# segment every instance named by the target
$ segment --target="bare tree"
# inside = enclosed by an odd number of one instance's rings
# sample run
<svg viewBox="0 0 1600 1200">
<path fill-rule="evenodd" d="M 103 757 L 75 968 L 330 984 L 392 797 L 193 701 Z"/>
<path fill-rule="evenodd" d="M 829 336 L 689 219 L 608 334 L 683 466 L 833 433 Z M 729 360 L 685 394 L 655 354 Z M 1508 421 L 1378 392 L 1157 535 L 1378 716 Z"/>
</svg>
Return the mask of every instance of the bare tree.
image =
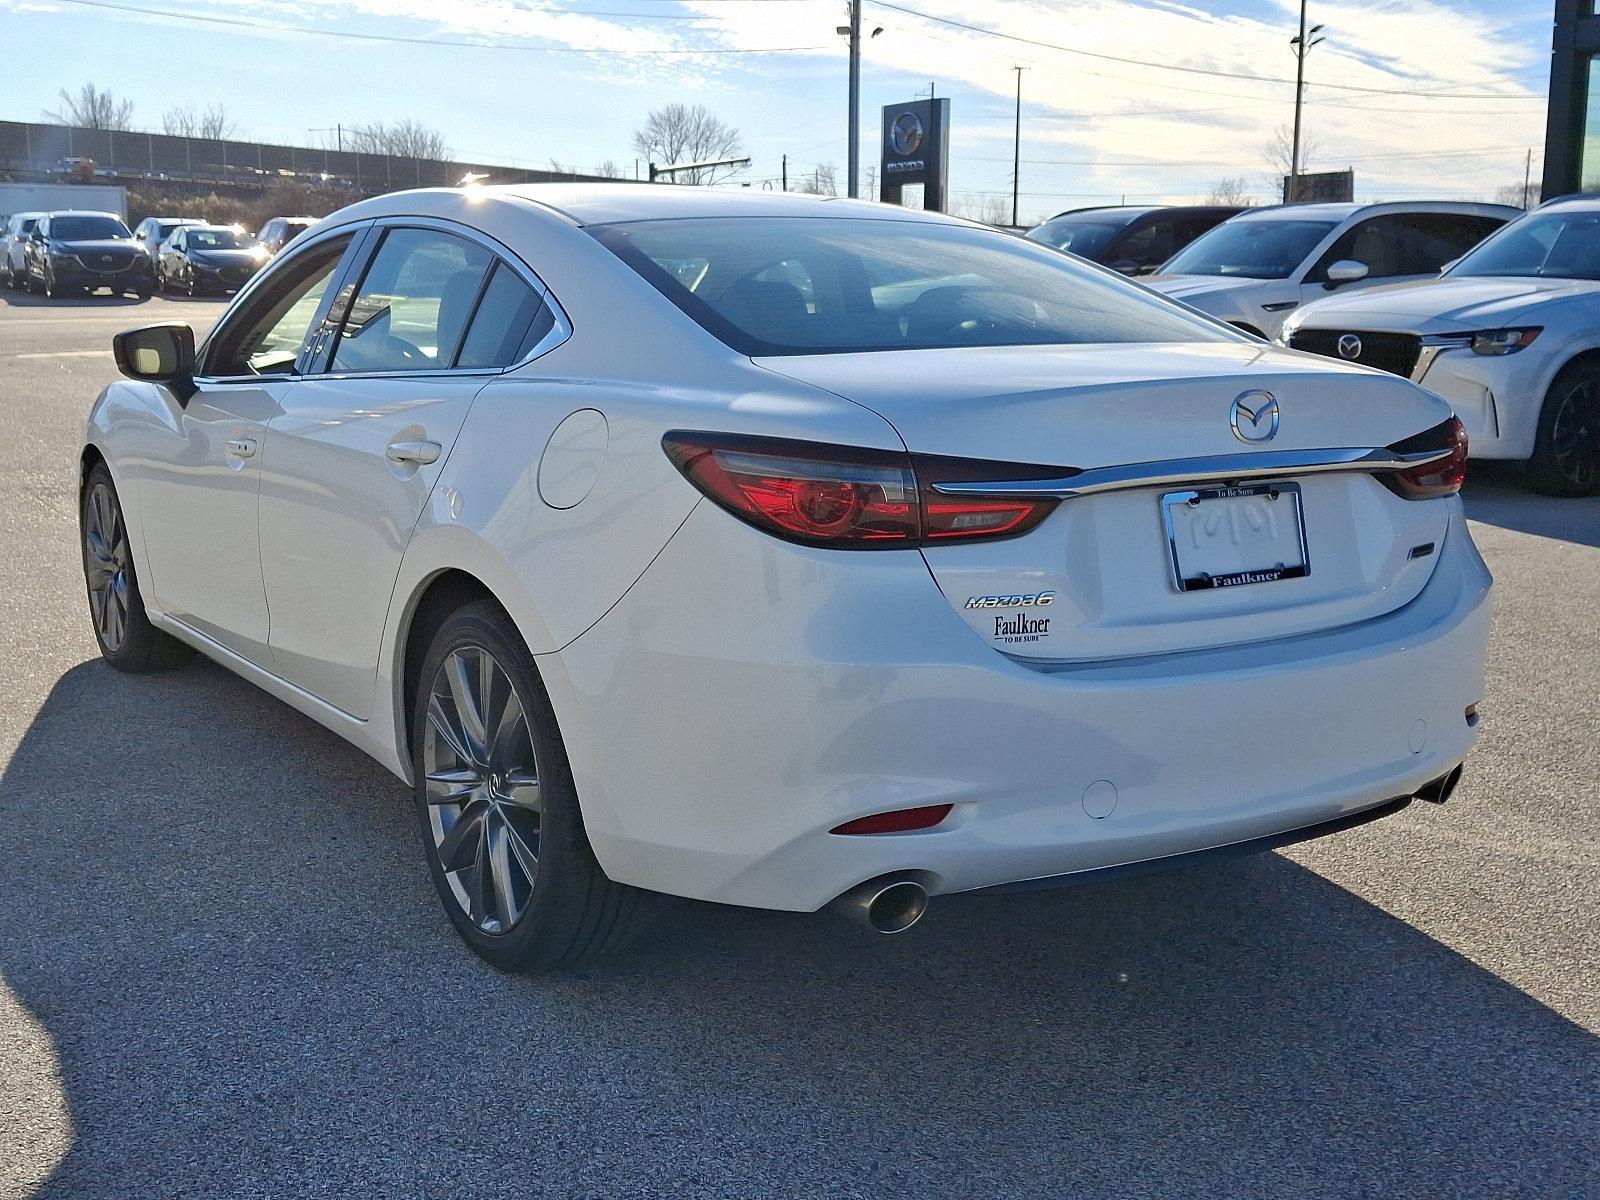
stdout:
<svg viewBox="0 0 1600 1200">
<path fill-rule="evenodd" d="M 643 127 L 634 132 L 633 145 L 637 152 L 651 162 L 662 166 L 688 162 L 700 162 L 736 156 L 742 149 L 741 137 L 737 129 L 722 122 L 703 106 L 671 103 L 649 112 Z M 676 182 L 694 185 L 708 185 L 729 173 L 733 168 L 717 167 L 681 172 L 672 177 Z"/>
<path fill-rule="evenodd" d="M 1291 173 L 1294 158 L 1292 129 L 1286 125 L 1279 125 L 1261 151 L 1268 167 L 1268 173 L 1265 180 L 1273 195 L 1283 195 L 1286 179 Z M 1302 134 L 1299 159 L 1299 170 L 1302 175 L 1308 172 L 1308 164 L 1320 149 L 1319 143 Z"/>
<path fill-rule="evenodd" d="M 441 160 L 449 158 L 451 149 L 440 132 L 414 119 L 406 118 L 390 122 L 377 121 L 345 129 L 343 134 L 346 148 L 359 153 L 382 154 L 398 157 Z"/>
<path fill-rule="evenodd" d="M 837 173 L 835 165 L 831 163 L 817 163 L 811 175 L 802 177 L 793 190 L 805 194 L 834 197 L 838 195 Z"/>
<path fill-rule="evenodd" d="M 231 136 L 238 132 L 238 125 L 222 103 L 209 103 L 202 113 L 192 103 L 175 107 L 164 112 L 162 119 L 163 131 L 169 135 L 220 140 Z"/>
<path fill-rule="evenodd" d="M 949 206 L 950 214 L 970 220 L 992 225 L 1009 227 L 1011 214 L 1009 197 L 996 194 L 971 193 L 957 198 Z"/>
<path fill-rule="evenodd" d="M 864 170 L 865 178 L 865 186 L 862 198 L 877 201 L 879 193 L 878 184 L 878 175 L 879 169 L 875 167 L 869 167 Z"/>
<path fill-rule="evenodd" d="M 617 165 L 614 160 L 607 158 L 594 169 L 594 174 L 600 177 L 611 179 L 623 179 L 623 169 Z"/>
<path fill-rule="evenodd" d="M 1246 206 L 1253 203 L 1253 197 L 1250 193 L 1248 180 L 1243 176 L 1230 176 L 1219 179 L 1212 187 L 1207 198 L 1207 203 L 1214 205 L 1229 206 Z"/>
<path fill-rule="evenodd" d="M 85 82 L 75 95 L 63 88 L 58 93 L 63 105 L 58 109 L 45 111 L 44 118 L 53 123 L 98 130 L 127 130 L 131 128 L 134 105 L 131 100 L 118 100 L 110 92 L 99 89 L 92 83 Z"/>
<path fill-rule="evenodd" d="M 1495 194 L 1495 200 L 1500 203 L 1527 209 L 1536 207 L 1542 186 L 1538 183 L 1531 180 L 1526 183 L 1519 182 L 1498 188 Z"/>
</svg>

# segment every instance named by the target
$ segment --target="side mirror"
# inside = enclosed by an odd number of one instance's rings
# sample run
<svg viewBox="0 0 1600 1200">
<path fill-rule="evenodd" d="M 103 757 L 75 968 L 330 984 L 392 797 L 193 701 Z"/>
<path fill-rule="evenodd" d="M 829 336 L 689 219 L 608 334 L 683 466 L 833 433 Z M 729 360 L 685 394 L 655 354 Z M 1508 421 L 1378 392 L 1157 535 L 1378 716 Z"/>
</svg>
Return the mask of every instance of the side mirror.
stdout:
<svg viewBox="0 0 1600 1200">
<path fill-rule="evenodd" d="M 1136 261 L 1129 259 L 1120 259 L 1107 264 L 1111 270 L 1130 276 L 1138 275 L 1141 271 L 1140 265 Z"/>
<path fill-rule="evenodd" d="M 1328 285 L 1334 287 L 1359 281 L 1367 277 L 1369 273 L 1369 267 L 1365 264 L 1352 260 L 1339 260 L 1329 266 L 1326 273 Z"/>
<path fill-rule="evenodd" d="M 125 331 L 113 336 L 113 350 L 116 366 L 123 375 L 136 380 L 166 384 L 173 387 L 183 402 L 193 393 L 192 379 L 195 366 L 195 344 L 193 330 L 185 324 L 157 324 Z"/>
</svg>

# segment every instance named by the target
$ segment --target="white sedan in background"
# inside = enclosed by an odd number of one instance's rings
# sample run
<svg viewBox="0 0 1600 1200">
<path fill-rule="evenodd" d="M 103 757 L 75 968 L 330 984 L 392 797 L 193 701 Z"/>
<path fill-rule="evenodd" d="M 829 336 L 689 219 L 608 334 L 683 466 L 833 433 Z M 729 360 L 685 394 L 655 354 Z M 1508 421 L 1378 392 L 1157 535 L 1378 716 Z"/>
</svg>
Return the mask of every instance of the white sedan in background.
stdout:
<svg viewBox="0 0 1600 1200">
<path fill-rule="evenodd" d="M 1600 494 L 1600 198 L 1577 197 L 1551 202 L 1498 232 L 1437 280 L 1383 288 L 1322 300 L 1294 314 L 1285 325 L 1284 339 L 1290 346 L 1406 375 L 1449 401 L 1469 432 L 1474 458 L 1528 460 L 1534 486 L 1556 495 Z"/>
<path fill-rule="evenodd" d="M 1444 201 L 1367 204 L 1340 203 L 1300 204 L 1248 210 L 1196 239 L 1143 282 L 1173 298 L 1262 337 L 1275 339 L 1289 313 L 1337 290 L 1355 290 L 1408 278 L 1431 277 L 1522 211 L 1505 205 Z"/>
<path fill-rule="evenodd" d="M 239 294 L 198 352 L 186 325 L 148 326 L 114 340 L 122 373 L 92 407 L 82 456 L 81 513 L 89 608 L 104 658 L 126 671 L 172 666 L 197 649 L 349 739 L 413 786 L 424 854 L 450 919 L 474 952 L 506 969 L 554 968 L 615 950 L 638 925 L 651 892 L 800 912 L 833 904 L 884 933 L 911 927 L 933 894 L 1043 887 L 1281 845 L 1449 796 L 1475 737 L 1492 587 L 1458 498 L 1466 447 L 1448 405 L 1405 380 L 1272 347 L 1042 245 L 930 213 L 797 196 L 622 184 L 419 190 L 353 204 L 297 239 Z"/>
</svg>

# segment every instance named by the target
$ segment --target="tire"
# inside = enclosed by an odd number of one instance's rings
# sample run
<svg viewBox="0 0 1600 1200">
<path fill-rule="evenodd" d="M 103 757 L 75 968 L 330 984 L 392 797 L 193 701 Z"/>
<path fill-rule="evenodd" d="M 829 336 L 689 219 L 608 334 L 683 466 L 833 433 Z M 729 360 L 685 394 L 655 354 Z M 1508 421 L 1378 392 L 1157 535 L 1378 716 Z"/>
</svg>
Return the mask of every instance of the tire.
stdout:
<svg viewBox="0 0 1600 1200">
<path fill-rule="evenodd" d="M 590 964 L 621 951 L 648 923 L 656 896 L 607 879 L 588 843 L 564 744 L 532 657 L 508 616 L 489 600 L 464 605 L 444 620 L 426 650 L 412 707 L 412 762 L 420 831 L 432 878 L 452 924 L 473 952 L 499 970 L 530 974 Z"/>
<path fill-rule="evenodd" d="M 102 657 L 117 670 L 134 673 L 168 670 L 182 665 L 194 657 L 192 649 L 151 625 L 146 614 L 117 491 L 105 463 L 97 463 L 87 475 L 80 499 L 80 538 L 91 620 Z"/>
<path fill-rule="evenodd" d="M 1569 365 L 1554 379 L 1541 408 L 1534 453 L 1528 466 L 1533 489 L 1548 495 L 1573 497 L 1600 495 L 1600 363 L 1586 362 Z"/>
</svg>

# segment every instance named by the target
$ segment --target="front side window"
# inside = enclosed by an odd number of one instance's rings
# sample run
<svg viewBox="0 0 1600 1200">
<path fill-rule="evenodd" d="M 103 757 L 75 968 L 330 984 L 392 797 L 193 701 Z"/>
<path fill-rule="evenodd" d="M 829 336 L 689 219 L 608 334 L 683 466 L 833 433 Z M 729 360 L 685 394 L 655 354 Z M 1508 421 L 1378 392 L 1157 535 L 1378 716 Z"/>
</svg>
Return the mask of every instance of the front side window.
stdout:
<svg viewBox="0 0 1600 1200">
<path fill-rule="evenodd" d="M 351 238 L 346 236 L 323 243 L 270 274 L 243 308 L 233 313 L 214 336 L 206 353 L 205 374 L 223 377 L 252 376 L 284 376 L 294 374 L 300 351 Z"/>
<path fill-rule="evenodd" d="M 1102 217 L 1097 218 L 1083 217 L 1066 217 L 1048 221 L 1031 230 L 1025 235 L 1028 239 L 1088 258 L 1095 258 L 1105 246 L 1125 228 L 1126 222 Z"/>
<path fill-rule="evenodd" d="M 62 215 L 51 218 L 49 225 L 49 236 L 54 239 L 69 241 L 130 239 L 133 235 L 121 221 L 113 217 L 97 215 Z"/>
<path fill-rule="evenodd" d="M 1489 276 L 1566 278 L 1584 280 L 1600 280 L 1600 210 L 1538 212 L 1511 223 L 1465 256 L 1448 274 L 1448 278 Z"/>
<path fill-rule="evenodd" d="M 1334 221 L 1288 218 L 1234 220 L 1219 225 L 1183 249 L 1164 266 L 1162 273 L 1268 279 L 1284 279 L 1292 275 L 1315 249 L 1338 226 Z"/>
<path fill-rule="evenodd" d="M 1306 282 L 1325 282 L 1328 267 L 1340 260 L 1356 261 L 1368 267 L 1368 279 L 1435 274 L 1447 263 L 1458 258 L 1501 223 L 1493 218 L 1441 213 L 1395 213 L 1375 217 L 1352 226 L 1326 252 Z"/>
<path fill-rule="evenodd" d="M 405 372 L 447 369 L 451 366 L 493 260 L 491 252 L 474 242 L 430 229 L 400 228 L 388 230 L 360 285 L 339 334 L 331 370 L 335 372 Z"/>
<path fill-rule="evenodd" d="M 928 222 L 828 218 L 745 217 L 665 220 L 592 227 L 587 230 L 700 325 L 735 350 L 750 355 L 782 355 L 989 345 L 1035 345 L 1228 341 L 1234 335 L 1123 280 L 1027 241 L 1001 232 Z M 685 263 L 704 264 L 686 272 Z"/>
<path fill-rule="evenodd" d="M 212 229 L 204 228 L 189 228 L 184 235 L 188 248 L 199 250 L 247 249 L 254 247 L 258 244 L 255 239 L 238 230 L 223 228 Z"/>
</svg>

